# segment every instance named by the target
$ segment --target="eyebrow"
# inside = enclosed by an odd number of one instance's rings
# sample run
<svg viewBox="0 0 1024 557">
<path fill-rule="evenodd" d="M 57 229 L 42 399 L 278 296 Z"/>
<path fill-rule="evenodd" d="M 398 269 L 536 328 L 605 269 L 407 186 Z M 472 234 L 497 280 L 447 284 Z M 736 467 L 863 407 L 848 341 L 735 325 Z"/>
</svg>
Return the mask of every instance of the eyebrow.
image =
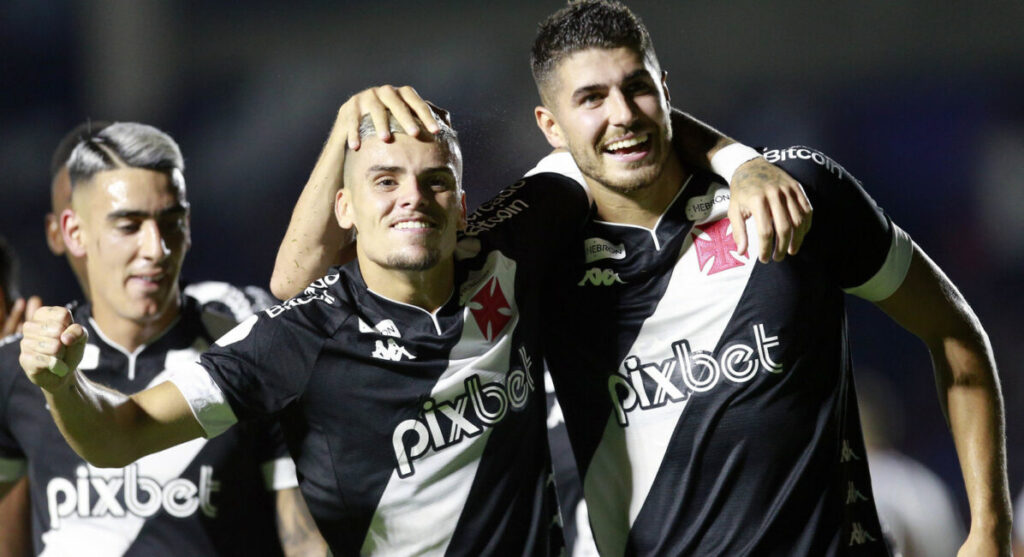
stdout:
<svg viewBox="0 0 1024 557">
<path fill-rule="evenodd" d="M 395 166 L 374 165 L 367 169 L 367 174 L 378 173 L 376 172 L 397 173 L 402 173 L 406 172 L 405 167 Z M 451 174 L 455 172 L 448 166 L 438 166 L 425 169 L 419 173 L 421 174 L 443 172 Z"/>
<path fill-rule="evenodd" d="M 115 220 L 125 218 L 137 219 L 154 218 L 159 218 L 167 216 L 177 216 L 186 213 L 187 207 L 181 203 L 176 205 L 163 209 L 154 213 L 140 210 L 125 209 L 112 211 L 106 215 L 107 220 Z"/>
<path fill-rule="evenodd" d="M 598 92 L 606 90 L 609 86 L 600 84 L 592 84 L 580 87 L 573 91 L 572 98 L 576 98 L 592 92 Z M 626 75 L 621 82 L 624 84 L 635 80 L 639 78 L 649 77 L 649 73 L 646 68 L 640 68 Z"/>
</svg>

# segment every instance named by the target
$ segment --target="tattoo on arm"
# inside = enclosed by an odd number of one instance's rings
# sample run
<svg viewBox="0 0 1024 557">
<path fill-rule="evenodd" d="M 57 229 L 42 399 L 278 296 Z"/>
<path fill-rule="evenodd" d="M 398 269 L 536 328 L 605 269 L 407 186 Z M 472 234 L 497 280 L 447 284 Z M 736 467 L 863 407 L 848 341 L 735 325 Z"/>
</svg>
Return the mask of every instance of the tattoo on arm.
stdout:
<svg viewBox="0 0 1024 557">
<path fill-rule="evenodd" d="M 289 557 L 322 557 L 330 554 L 325 541 L 319 531 L 300 492 L 297 488 L 278 490 L 277 495 L 277 518 L 278 530 L 284 552 Z"/>
</svg>

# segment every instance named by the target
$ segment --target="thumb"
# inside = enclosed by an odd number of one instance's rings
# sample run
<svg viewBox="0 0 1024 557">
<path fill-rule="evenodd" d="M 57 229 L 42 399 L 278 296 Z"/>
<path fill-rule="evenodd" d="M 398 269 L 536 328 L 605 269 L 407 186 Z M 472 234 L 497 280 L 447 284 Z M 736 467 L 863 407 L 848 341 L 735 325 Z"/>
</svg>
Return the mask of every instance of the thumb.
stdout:
<svg viewBox="0 0 1024 557">
<path fill-rule="evenodd" d="M 67 367 L 65 372 L 76 369 L 81 361 L 88 338 L 88 332 L 79 324 L 76 323 L 71 325 L 61 333 L 60 339 L 65 348 L 65 352 L 63 360 Z"/>
</svg>

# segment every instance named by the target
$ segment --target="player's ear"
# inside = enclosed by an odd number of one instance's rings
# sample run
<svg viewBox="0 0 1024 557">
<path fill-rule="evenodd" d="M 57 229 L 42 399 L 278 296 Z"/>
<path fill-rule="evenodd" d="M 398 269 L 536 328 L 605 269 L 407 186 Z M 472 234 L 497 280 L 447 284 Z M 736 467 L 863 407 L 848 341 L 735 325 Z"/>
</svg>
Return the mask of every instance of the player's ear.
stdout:
<svg viewBox="0 0 1024 557">
<path fill-rule="evenodd" d="M 547 108 L 543 106 L 537 106 L 535 109 L 535 117 L 537 125 L 545 136 L 550 145 L 554 148 L 563 148 L 567 147 L 563 132 L 557 122 L 553 113 Z"/>
<path fill-rule="evenodd" d="M 468 223 L 467 216 L 467 208 L 466 195 L 464 191 L 461 194 L 461 199 L 460 203 L 461 207 L 457 230 L 464 231 L 467 227 Z"/>
<path fill-rule="evenodd" d="M 55 255 L 63 255 L 66 250 L 63 240 L 60 221 L 60 215 L 56 213 L 50 212 L 45 215 L 44 223 L 46 240 L 51 252 Z"/>
<path fill-rule="evenodd" d="M 662 70 L 661 82 L 661 86 L 667 103 L 671 104 L 670 92 L 667 83 L 667 78 L 668 74 L 667 70 Z"/>
<path fill-rule="evenodd" d="M 345 187 L 340 187 L 336 195 L 335 206 L 335 216 L 339 225 L 342 229 L 351 230 L 354 226 L 354 218 L 352 206 L 351 193 L 350 189 Z"/>
<path fill-rule="evenodd" d="M 83 257 L 87 254 L 85 248 L 86 242 L 86 234 L 83 228 L 80 216 L 73 209 L 65 209 L 60 215 L 60 225 L 63 242 L 69 252 L 76 257 Z"/>
</svg>

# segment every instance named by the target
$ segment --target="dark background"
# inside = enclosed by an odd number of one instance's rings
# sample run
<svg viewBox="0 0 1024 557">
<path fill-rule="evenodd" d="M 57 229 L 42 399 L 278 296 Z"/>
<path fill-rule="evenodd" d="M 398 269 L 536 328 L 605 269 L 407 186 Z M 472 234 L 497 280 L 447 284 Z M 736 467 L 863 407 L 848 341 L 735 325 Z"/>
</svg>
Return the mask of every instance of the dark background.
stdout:
<svg viewBox="0 0 1024 557">
<path fill-rule="evenodd" d="M 22 256 L 24 290 L 57 304 L 79 295 L 64 262 L 46 252 L 41 218 L 49 206 L 48 165 L 53 148 L 66 130 L 83 119 L 139 120 L 163 128 L 178 140 L 186 157 L 194 246 L 185 264 L 185 277 L 266 285 L 291 210 L 340 105 L 351 94 L 374 83 L 412 84 L 426 97 L 451 110 L 462 139 L 471 208 L 520 175 L 548 149 L 531 116 L 536 97 L 527 63 L 536 23 L 562 3 L 509 1 L 385 2 L 225 2 L 4 0 L 0 5 L 0 169 L 0 228 Z M 952 277 L 986 325 L 996 352 L 1006 400 L 1011 488 L 1016 495 L 1024 483 L 1024 447 L 1021 364 L 1024 336 L 1018 320 L 1024 305 L 1018 290 L 1024 278 L 1024 190 L 1020 176 L 1024 163 L 1024 4 L 1016 0 L 965 3 L 857 1 L 795 1 L 749 2 L 629 2 L 650 28 L 676 104 L 750 145 L 808 144 L 824 150 L 860 179 L 876 199 Z M 895 404 L 904 409 L 902 449 L 939 473 L 962 499 L 963 491 L 949 433 L 939 411 L 925 347 L 866 303 L 851 299 L 849 314 L 857 367 L 884 375 L 896 387 Z"/>
</svg>

